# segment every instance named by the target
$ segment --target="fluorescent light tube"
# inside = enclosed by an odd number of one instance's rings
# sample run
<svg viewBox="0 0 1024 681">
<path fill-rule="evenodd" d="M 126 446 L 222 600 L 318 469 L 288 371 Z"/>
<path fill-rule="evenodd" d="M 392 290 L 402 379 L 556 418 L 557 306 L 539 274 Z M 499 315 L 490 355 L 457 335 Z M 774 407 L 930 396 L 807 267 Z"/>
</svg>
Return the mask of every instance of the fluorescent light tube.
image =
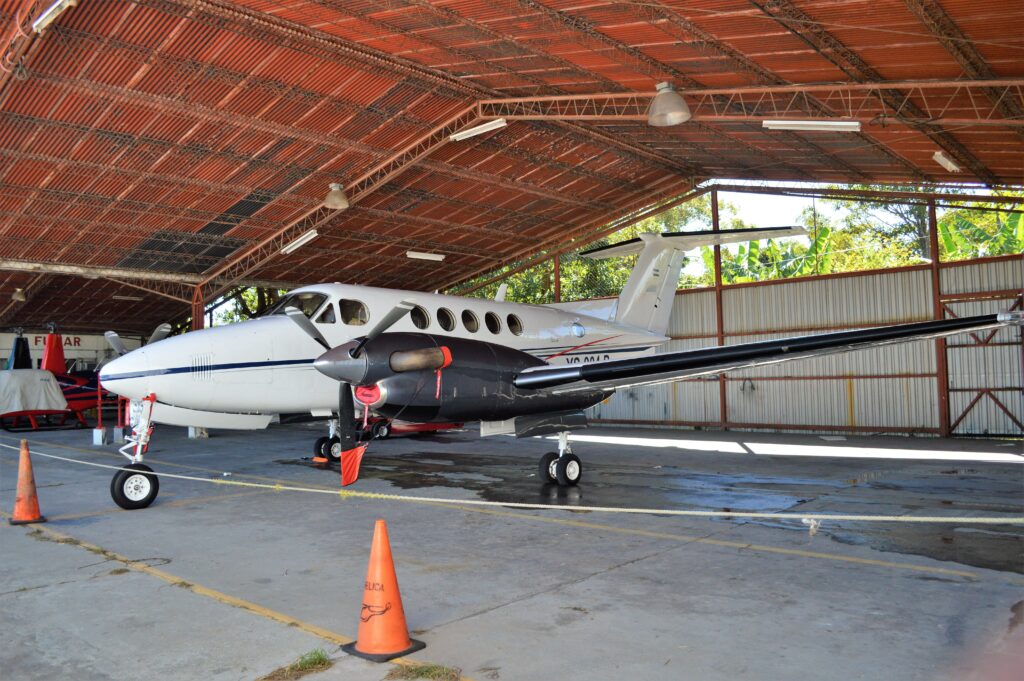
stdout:
<svg viewBox="0 0 1024 681">
<path fill-rule="evenodd" d="M 144 299 L 140 296 L 120 295 L 112 295 L 111 299 L 123 301 L 136 302 L 142 301 Z"/>
<path fill-rule="evenodd" d="M 933 153 L 932 158 L 947 171 L 951 173 L 959 173 L 963 170 L 956 162 L 951 159 L 942 151 L 937 151 Z"/>
<path fill-rule="evenodd" d="M 812 131 L 853 132 L 858 132 L 862 129 L 860 121 L 840 120 L 800 120 L 764 120 L 762 124 L 763 128 L 773 130 Z"/>
<path fill-rule="evenodd" d="M 449 137 L 449 141 L 461 141 L 488 132 L 502 128 L 507 127 L 507 121 L 503 118 L 492 120 L 479 125 L 456 132 Z"/>
<path fill-rule="evenodd" d="M 281 254 L 289 254 L 311 241 L 319 236 L 318 232 L 314 229 L 307 232 L 285 246 L 281 250 Z"/>
<path fill-rule="evenodd" d="M 447 255 L 443 254 L 429 253 L 414 251 L 406 251 L 406 256 L 412 259 L 416 259 L 434 261 L 443 261 Z"/>
<path fill-rule="evenodd" d="M 33 31 L 38 34 L 44 30 L 60 16 L 67 8 L 77 5 L 78 0 L 58 0 L 45 10 L 32 24 Z"/>
</svg>

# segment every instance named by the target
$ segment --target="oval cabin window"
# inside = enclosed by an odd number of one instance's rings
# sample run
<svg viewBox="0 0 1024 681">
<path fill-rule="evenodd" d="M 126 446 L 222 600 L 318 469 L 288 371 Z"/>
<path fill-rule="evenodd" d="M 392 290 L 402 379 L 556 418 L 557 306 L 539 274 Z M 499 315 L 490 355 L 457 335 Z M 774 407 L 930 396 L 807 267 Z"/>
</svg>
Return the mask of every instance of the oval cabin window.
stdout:
<svg viewBox="0 0 1024 681">
<path fill-rule="evenodd" d="M 474 333 L 478 331 L 479 327 L 479 322 L 477 316 L 472 312 L 468 310 L 464 310 L 461 316 L 463 325 L 469 332 Z"/>
<path fill-rule="evenodd" d="M 485 323 L 489 331 L 493 334 L 498 334 L 501 330 L 501 322 L 498 316 L 492 312 L 488 312 L 485 316 Z"/>
<path fill-rule="evenodd" d="M 414 306 L 410 313 L 410 317 L 415 327 L 419 329 L 426 329 L 430 323 L 429 313 L 423 308 L 419 306 Z"/>
<path fill-rule="evenodd" d="M 523 326 L 519 317 L 514 314 L 509 314 L 506 320 L 508 329 L 512 334 L 518 336 L 523 334 Z"/>
<path fill-rule="evenodd" d="M 451 310 L 442 307 L 437 310 L 437 320 L 442 329 L 449 332 L 454 330 L 456 325 L 455 317 Z"/>
</svg>

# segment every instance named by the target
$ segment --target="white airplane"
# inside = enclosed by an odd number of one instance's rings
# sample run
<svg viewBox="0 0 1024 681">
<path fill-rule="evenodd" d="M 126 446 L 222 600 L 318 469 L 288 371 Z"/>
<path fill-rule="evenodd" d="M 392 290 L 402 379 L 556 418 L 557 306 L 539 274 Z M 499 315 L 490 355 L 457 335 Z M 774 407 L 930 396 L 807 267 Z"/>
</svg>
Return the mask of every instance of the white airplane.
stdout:
<svg viewBox="0 0 1024 681">
<path fill-rule="evenodd" d="M 114 476 L 110 489 L 115 502 L 124 508 L 144 508 L 157 497 L 158 479 L 143 462 L 154 423 L 218 428 L 263 429 L 278 415 L 299 413 L 328 418 L 328 435 L 317 440 L 313 454 L 341 460 L 343 486 L 355 482 L 365 448 L 356 429 L 354 396 L 365 411 L 413 422 L 481 421 L 481 435 L 512 433 L 519 437 L 559 433 L 559 451 L 546 453 L 539 462 L 540 479 L 568 486 L 579 483 L 583 463 L 570 449 L 567 432 L 587 425 L 583 410 L 611 396 L 617 389 L 671 381 L 810 356 L 1021 323 L 1021 312 L 916 323 L 654 355 L 655 348 L 669 340 L 665 334 L 685 252 L 700 246 L 806 234 L 800 227 L 771 228 L 651 234 L 584 253 L 593 259 L 638 254 L 637 262 L 617 300 L 588 301 L 557 307 L 504 302 L 503 290 L 492 300 L 337 284 L 314 285 L 293 290 L 257 319 L 163 339 L 127 353 L 113 331 L 106 335 L 121 356 L 101 368 L 102 386 L 132 400 L 133 432 L 121 451 L 131 462 Z"/>
</svg>

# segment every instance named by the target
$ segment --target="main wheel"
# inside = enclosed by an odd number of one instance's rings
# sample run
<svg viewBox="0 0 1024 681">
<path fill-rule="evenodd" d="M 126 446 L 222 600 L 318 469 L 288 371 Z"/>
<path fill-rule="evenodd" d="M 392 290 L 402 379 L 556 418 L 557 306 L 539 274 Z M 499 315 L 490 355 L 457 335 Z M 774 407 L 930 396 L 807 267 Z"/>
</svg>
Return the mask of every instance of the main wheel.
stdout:
<svg viewBox="0 0 1024 681">
<path fill-rule="evenodd" d="M 574 486 L 578 484 L 582 474 L 582 464 L 579 458 L 575 454 L 568 453 L 558 458 L 555 467 L 555 471 L 558 484 L 564 486 Z"/>
<path fill-rule="evenodd" d="M 342 445 L 339 437 L 336 436 L 328 439 L 328 442 L 325 446 L 325 452 L 324 456 L 332 460 L 336 461 L 340 460 L 342 452 Z"/>
<path fill-rule="evenodd" d="M 376 440 L 381 440 L 386 439 L 390 436 L 391 429 L 389 421 L 379 421 L 374 423 L 371 430 L 372 438 Z"/>
<path fill-rule="evenodd" d="M 319 457 L 326 458 L 329 456 L 328 451 L 330 437 L 324 436 L 316 440 L 313 447 L 313 453 L 314 457 Z"/>
<path fill-rule="evenodd" d="M 559 455 L 555 452 L 548 452 L 541 457 L 539 463 L 539 470 L 538 475 L 541 480 L 545 482 L 552 483 L 557 481 L 555 468 Z"/>
<path fill-rule="evenodd" d="M 148 507 L 157 497 L 159 490 L 159 479 L 147 465 L 136 463 L 127 466 L 115 474 L 111 482 L 111 495 L 116 504 L 125 510 L 134 510 Z"/>
</svg>

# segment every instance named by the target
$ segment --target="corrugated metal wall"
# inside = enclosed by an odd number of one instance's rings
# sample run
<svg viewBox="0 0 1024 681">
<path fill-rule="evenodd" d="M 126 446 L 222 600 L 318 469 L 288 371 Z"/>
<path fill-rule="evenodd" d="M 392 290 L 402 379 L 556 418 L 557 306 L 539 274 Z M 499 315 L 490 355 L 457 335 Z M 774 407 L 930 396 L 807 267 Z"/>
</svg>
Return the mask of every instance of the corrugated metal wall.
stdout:
<svg viewBox="0 0 1024 681">
<path fill-rule="evenodd" d="M 1015 327 L 989 337 L 958 336 L 947 341 L 948 393 L 940 375 L 936 341 L 923 341 L 731 373 L 721 389 L 718 380 L 689 381 L 622 392 L 592 410 L 594 420 L 621 423 L 809 431 L 940 433 L 942 400 L 949 396 L 949 423 L 954 434 L 1024 434 L 1021 331 Z M 890 271 L 830 276 L 724 287 L 722 291 L 723 327 L 726 344 L 935 318 L 933 273 L 929 265 Z M 945 316 L 980 314 L 1019 307 L 1024 283 L 1024 258 L 1017 256 L 943 266 L 939 273 Z M 680 292 L 675 299 L 669 334 L 674 338 L 660 352 L 697 348 L 717 344 L 714 289 Z M 723 424 L 720 391 L 725 390 L 725 418 Z"/>
</svg>

